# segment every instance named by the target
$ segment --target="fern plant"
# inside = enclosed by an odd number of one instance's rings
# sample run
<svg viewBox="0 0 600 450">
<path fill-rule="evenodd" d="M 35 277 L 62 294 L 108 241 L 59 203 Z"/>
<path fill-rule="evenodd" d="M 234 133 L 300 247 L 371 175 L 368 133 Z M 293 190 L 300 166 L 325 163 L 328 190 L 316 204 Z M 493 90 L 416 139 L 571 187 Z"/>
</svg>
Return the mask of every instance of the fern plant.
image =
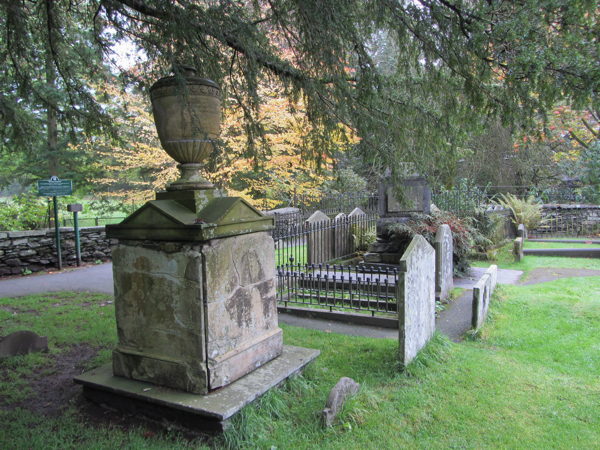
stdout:
<svg viewBox="0 0 600 450">
<path fill-rule="evenodd" d="M 526 199 L 521 199 L 513 194 L 508 193 L 506 194 L 500 194 L 496 203 L 512 212 L 514 225 L 524 224 L 527 229 L 534 229 L 543 223 L 542 212 L 541 206 L 534 196 L 530 196 Z"/>
</svg>

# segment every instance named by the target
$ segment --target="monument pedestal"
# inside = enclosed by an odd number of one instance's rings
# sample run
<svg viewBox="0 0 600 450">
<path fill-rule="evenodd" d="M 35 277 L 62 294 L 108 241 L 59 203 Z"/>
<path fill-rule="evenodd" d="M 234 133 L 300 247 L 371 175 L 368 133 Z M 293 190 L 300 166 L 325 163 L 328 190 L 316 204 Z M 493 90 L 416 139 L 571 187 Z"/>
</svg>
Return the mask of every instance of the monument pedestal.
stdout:
<svg viewBox="0 0 600 450">
<path fill-rule="evenodd" d="M 201 425 L 219 428 L 240 408 L 303 367 L 318 355 L 318 351 L 295 348 L 283 349 L 282 331 L 278 326 L 275 287 L 274 241 L 267 231 L 272 229 L 273 219 L 265 216 L 241 198 L 217 197 L 212 190 L 182 190 L 161 193 L 118 225 L 107 226 L 107 236 L 119 240 L 112 253 L 118 345 L 114 351 L 112 369 L 105 367 L 88 372 L 75 380 L 84 386 L 84 394 L 90 399 L 122 409 L 129 405 L 144 413 L 155 414 Z"/>
<path fill-rule="evenodd" d="M 166 421 L 194 430 L 219 432 L 227 428 L 232 417 L 245 406 L 301 370 L 319 355 L 319 350 L 288 346 L 284 346 L 280 356 L 227 386 L 205 395 L 194 394 L 113 375 L 110 364 L 89 371 L 75 378 L 75 382 L 82 385 L 84 396 L 95 403 L 106 405 L 119 411 L 134 414 L 140 414 L 162 423 Z"/>
</svg>

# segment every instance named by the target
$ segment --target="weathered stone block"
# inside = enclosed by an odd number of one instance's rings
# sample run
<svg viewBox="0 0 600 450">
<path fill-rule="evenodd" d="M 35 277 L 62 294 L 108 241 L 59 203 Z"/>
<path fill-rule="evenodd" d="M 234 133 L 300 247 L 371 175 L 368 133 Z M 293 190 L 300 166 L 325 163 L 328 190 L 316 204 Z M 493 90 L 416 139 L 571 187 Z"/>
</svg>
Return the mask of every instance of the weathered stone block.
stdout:
<svg viewBox="0 0 600 450">
<path fill-rule="evenodd" d="M 400 363 L 405 366 L 415 357 L 420 349 L 425 346 L 432 336 L 435 330 L 435 251 L 421 235 L 415 235 L 400 261 L 400 270 L 398 295 L 399 343 Z"/>
<path fill-rule="evenodd" d="M 453 238 L 451 229 L 447 224 L 443 224 L 438 229 L 435 239 L 434 245 L 436 256 L 436 300 L 445 300 L 449 295 L 453 287 Z"/>
<path fill-rule="evenodd" d="M 21 257 L 25 257 L 32 256 L 37 254 L 35 250 L 26 250 L 19 252 L 19 256 Z"/>
<path fill-rule="evenodd" d="M 278 329 L 274 277 L 275 273 L 273 240 L 266 231 L 196 243 L 133 241 L 125 241 L 113 249 L 113 266 L 115 285 L 115 303 L 119 342 L 113 356 L 113 366 L 116 375 L 150 382 L 196 393 L 204 393 L 228 384 L 281 354 L 282 348 L 282 332 Z"/>
<path fill-rule="evenodd" d="M 483 326 L 488 314 L 489 307 L 492 291 L 492 275 L 489 273 L 485 273 L 473 288 L 472 317 L 472 328 L 477 330 Z"/>
<path fill-rule="evenodd" d="M 516 262 L 517 262 L 522 260 L 524 255 L 523 250 L 523 239 L 524 238 L 518 237 L 514 240 L 513 247 L 513 254 Z"/>
</svg>

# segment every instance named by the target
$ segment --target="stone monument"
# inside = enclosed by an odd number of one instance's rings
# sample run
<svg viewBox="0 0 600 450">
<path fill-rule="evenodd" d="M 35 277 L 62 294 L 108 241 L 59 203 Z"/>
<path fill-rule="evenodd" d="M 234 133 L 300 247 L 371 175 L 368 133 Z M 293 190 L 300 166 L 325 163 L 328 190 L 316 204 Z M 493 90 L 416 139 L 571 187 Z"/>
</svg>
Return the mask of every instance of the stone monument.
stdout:
<svg viewBox="0 0 600 450">
<path fill-rule="evenodd" d="M 401 191 L 403 196 L 399 197 L 396 192 L 396 188 L 391 178 L 389 170 L 379 183 L 378 194 L 379 199 L 378 206 L 380 218 L 377 222 L 377 241 L 371 245 L 368 251 L 364 256 L 365 263 L 396 265 L 401 257 L 409 242 L 395 242 L 391 239 L 390 226 L 408 221 L 417 214 L 429 214 L 431 210 L 431 191 L 424 177 L 416 175 L 406 176 L 401 183 Z"/>
<path fill-rule="evenodd" d="M 163 416 L 186 409 L 186 421 L 199 428 L 223 428 L 228 419 L 243 406 L 302 367 L 318 355 L 317 351 L 283 346 L 281 330 L 278 326 L 275 287 L 274 244 L 269 232 L 273 227 L 273 219 L 262 214 L 243 199 L 220 196 L 212 184 L 202 177 L 200 170 L 212 152 L 220 127 L 220 88 L 216 83 L 196 76 L 194 68 L 182 67 L 173 76 L 160 79 L 150 89 L 154 116 L 161 145 L 179 164 L 180 178 L 118 225 L 107 226 L 107 236 L 119 240 L 112 252 L 118 344 L 113 353 L 112 374 L 105 368 L 76 378 L 89 398 L 122 406 L 124 398 L 135 399 L 142 410 L 172 409 L 160 412 Z M 139 392 L 153 392 L 145 396 Z"/>
</svg>

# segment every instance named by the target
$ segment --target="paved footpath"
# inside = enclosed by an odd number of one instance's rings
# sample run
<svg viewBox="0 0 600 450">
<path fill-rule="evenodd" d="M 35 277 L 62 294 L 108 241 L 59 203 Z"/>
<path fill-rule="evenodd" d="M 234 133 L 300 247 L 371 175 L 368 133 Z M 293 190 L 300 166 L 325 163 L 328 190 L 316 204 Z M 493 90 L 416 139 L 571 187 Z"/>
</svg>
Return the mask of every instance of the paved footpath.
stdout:
<svg viewBox="0 0 600 450">
<path fill-rule="evenodd" d="M 64 291 L 99 292 L 109 294 L 113 294 L 112 263 L 93 265 L 75 269 L 68 269 L 59 273 L 44 274 L 0 280 L 0 297 L 15 297 L 40 293 Z M 482 268 L 473 268 L 469 276 L 465 278 L 455 279 L 455 287 L 461 287 L 467 289 L 462 296 L 451 303 L 445 310 L 441 312 L 436 322 L 437 329 L 454 340 L 459 340 L 466 330 L 470 329 L 472 287 L 486 270 Z M 280 314 L 279 318 L 282 323 L 325 331 L 357 336 L 397 339 L 398 330 L 367 326 L 359 326 L 332 321 L 317 319 L 300 318 L 289 314 Z M 523 273 L 520 271 L 499 269 L 498 274 L 498 282 L 502 284 L 516 284 Z"/>
</svg>

